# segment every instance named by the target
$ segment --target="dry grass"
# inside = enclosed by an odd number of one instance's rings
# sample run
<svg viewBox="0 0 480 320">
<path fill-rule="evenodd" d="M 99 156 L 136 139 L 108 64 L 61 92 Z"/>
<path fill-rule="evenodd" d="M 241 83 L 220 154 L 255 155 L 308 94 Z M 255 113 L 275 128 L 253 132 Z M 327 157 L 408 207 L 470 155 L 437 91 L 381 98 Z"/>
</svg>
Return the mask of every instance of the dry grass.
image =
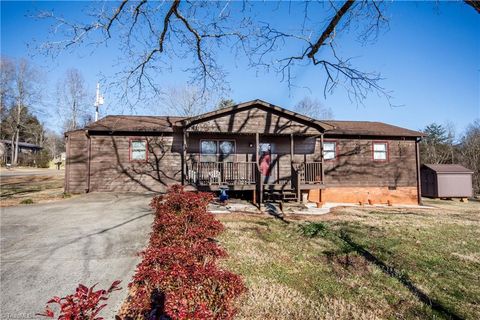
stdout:
<svg viewBox="0 0 480 320">
<path fill-rule="evenodd" d="M 436 209 L 356 208 L 337 208 L 333 213 L 323 216 L 300 218 L 287 218 L 285 222 L 265 216 L 241 214 L 220 215 L 219 219 L 226 225 L 226 231 L 219 239 L 231 255 L 224 263 L 227 268 L 244 276 L 249 292 L 240 303 L 239 319 L 400 319 L 455 318 L 480 319 L 480 249 L 477 242 L 480 237 L 480 203 L 426 201 Z M 310 222 L 323 224 L 327 231 L 312 238 L 305 237 L 300 226 Z"/>
<path fill-rule="evenodd" d="M 286 285 L 270 280 L 263 278 L 258 278 L 248 284 L 250 289 L 247 295 L 242 301 L 242 306 L 236 318 L 241 319 L 296 319 L 300 320 L 305 319 L 318 319 L 320 314 L 325 319 L 377 319 L 378 317 L 374 311 L 366 310 L 350 304 L 344 300 L 327 298 L 320 303 L 320 302 L 311 297 L 306 296 L 300 292 Z"/>
<path fill-rule="evenodd" d="M 33 203 L 40 203 L 54 201 L 65 198 L 67 196 L 63 193 L 64 173 L 57 173 L 53 174 L 47 170 L 45 174 L 32 175 L 4 176 L 1 177 L 0 190 L 0 207 L 15 206 L 27 201 L 29 199 L 33 201 Z"/>
</svg>

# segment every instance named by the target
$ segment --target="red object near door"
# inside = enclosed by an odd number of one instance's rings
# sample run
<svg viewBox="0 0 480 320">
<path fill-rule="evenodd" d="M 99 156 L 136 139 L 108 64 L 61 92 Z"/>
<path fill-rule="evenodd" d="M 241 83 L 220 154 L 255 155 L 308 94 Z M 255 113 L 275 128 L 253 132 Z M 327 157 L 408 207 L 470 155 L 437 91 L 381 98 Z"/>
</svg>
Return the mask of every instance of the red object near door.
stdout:
<svg viewBox="0 0 480 320">
<path fill-rule="evenodd" d="M 260 170 L 262 175 L 265 176 L 269 176 L 269 173 L 271 161 L 271 155 L 268 153 L 264 153 L 260 159 Z"/>
</svg>

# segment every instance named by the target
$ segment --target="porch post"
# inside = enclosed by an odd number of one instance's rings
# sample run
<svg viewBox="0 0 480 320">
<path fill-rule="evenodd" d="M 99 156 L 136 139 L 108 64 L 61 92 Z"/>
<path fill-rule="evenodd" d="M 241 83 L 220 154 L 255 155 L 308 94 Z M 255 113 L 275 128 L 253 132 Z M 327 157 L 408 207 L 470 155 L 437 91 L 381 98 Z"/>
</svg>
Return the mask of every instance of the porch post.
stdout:
<svg viewBox="0 0 480 320">
<path fill-rule="evenodd" d="M 290 150 L 291 162 L 293 165 L 294 153 L 294 138 L 293 134 L 290 134 Z"/>
<path fill-rule="evenodd" d="M 421 195 L 421 181 L 420 162 L 420 154 L 419 145 L 420 139 L 416 139 L 415 143 L 416 155 L 416 166 L 417 186 L 417 195 L 418 205 L 423 205 Z"/>
<path fill-rule="evenodd" d="M 257 198 L 258 200 L 259 207 L 260 207 L 262 202 L 263 202 L 263 184 L 261 172 L 260 173 L 259 167 L 260 163 L 259 162 L 259 134 L 260 133 L 256 132 L 255 136 L 256 144 L 255 142 L 256 162 L 256 166 L 259 178 L 257 184 L 257 189 L 259 190 L 259 194 Z"/>
<path fill-rule="evenodd" d="M 320 135 L 321 141 L 320 151 L 321 153 L 321 183 L 324 184 L 324 133 L 321 133 L 321 137 Z"/>
<path fill-rule="evenodd" d="M 182 185 L 185 185 L 186 171 L 187 173 L 186 163 L 186 159 L 187 141 L 187 133 L 185 127 L 183 130 L 182 150 L 182 177 L 181 181 Z"/>
<path fill-rule="evenodd" d="M 91 137 L 87 129 L 85 132 L 88 139 L 87 162 L 87 176 L 86 189 L 86 193 L 89 193 L 90 191 L 91 170 Z"/>
<path fill-rule="evenodd" d="M 291 178 L 291 184 L 295 189 L 295 190 L 297 197 L 297 202 L 300 202 L 301 193 L 300 190 L 300 183 L 298 175 L 298 172 L 294 171 L 296 170 L 293 165 L 294 161 L 294 136 L 291 132 L 290 137 L 290 147 L 291 167 L 291 173 L 292 171 Z M 294 180 L 295 177 L 295 182 Z"/>
</svg>

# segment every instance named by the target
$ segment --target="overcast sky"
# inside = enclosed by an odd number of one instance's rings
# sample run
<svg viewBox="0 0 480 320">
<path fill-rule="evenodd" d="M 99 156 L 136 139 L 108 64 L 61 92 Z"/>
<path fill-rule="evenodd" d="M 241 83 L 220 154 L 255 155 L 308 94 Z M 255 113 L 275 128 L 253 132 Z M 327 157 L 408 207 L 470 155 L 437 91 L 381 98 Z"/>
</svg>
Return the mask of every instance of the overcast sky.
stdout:
<svg viewBox="0 0 480 320">
<path fill-rule="evenodd" d="M 308 96 L 320 99 L 324 105 L 331 108 L 336 119 L 381 121 L 413 129 L 420 129 L 432 122 L 443 123 L 452 122 L 455 126 L 457 133 L 461 133 L 469 123 L 480 116 L 480 15 L 462 2 L 396 2 L 389 5 L 387 11 L 390 20 L 389 29 L 382 33 L 374 44 L 363 46 L 347 34 L 338 40 L 343 54 L 355 58 L 354 65 L 363 70 L 380 72 L 385 79 L 381 84 L 393 93 L 393 103 L 400 106 L 391 108 L 386 101 L 374 94 L 370 95 L 362 106 L 351 102 L 340 88 L 324 99 L 321 84 L 324 75 L 319 67 L 302 68 L 296 75 L 295 88 L 291 89 L 275 73 L 259 73 L 248 69 L 227 50 L 221 58 L 228 73 L 227 80 L 231 88 L 230 97 L 237 102 L 241 102 L 259 98 L 286 108 L 291 107 L 303 97 Z M 116 70 L 113 57 L 119 54 L 114 44 L 99 50 L 93 55 L 80 51 L 74 54 L 63 54 L 53 61 L 39 55 L 31 56 L 32 43 L 44 40 L 49 30 L 49 24 L 29 17 L 37 10 L 54 9 L 56 13 L 79 19 L 83 18 L 82 10 L 88 2 L 9 2 L 1 1 L 1 54 L 13 58 L 28 58 L 41 68 L 48 92 L 53 92 L 57 81 L 67 69 L 75 67 L 83 73 L 93 95 L 95 84 L 100 74 L 113 74 Z M 133 110 L 120 106 L 115 96 L 107 95 L 103 113 L 120 113 L 161 114 L 162 105 L 143 106 Z M 273 13 L 264 7 L 273 6 L 271 2 L 258 4 L 259 13 L 274 23 L 280 24 L 293 20 L 292 12 L 281 8 Z M 182 70 L 174 70 L 161 76 L 163 85 L 182 85 L 188 77 Z M 55 114 L 48 113 L 41 116 L 51 128 L 55 126 Z"/>
</svg>

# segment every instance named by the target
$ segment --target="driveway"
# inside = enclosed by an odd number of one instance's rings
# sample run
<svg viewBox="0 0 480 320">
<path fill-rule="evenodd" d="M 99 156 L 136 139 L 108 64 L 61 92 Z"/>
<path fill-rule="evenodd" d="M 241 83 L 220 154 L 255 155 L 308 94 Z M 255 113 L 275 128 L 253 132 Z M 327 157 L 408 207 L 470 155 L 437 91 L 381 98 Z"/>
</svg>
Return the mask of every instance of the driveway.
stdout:
<svg viewBox="0 0 480 320">
<path fill-rule="evenodd" d="M 116 279 L 122 280 L 122 290 L 114 292 L 108 302 L 108 307 L 101 312 L 106 319 L 112 319 L 127 294 L 127 286 L 139 261 L 137 253 L 145 247 L 153 218 L 148 203 L 152 196 L 133 194 L 92 193 L 68 200 L 52 203 L 1 208 L 1 290 L 0 319 L 45 319 L 34 314 L 43 311 L 46 302 L 55 295 L 63 296 L 74 292 L 76 287 L 80 283 L 90 286 L 98 282 L 98 288 L 106 288 Z"/>
</svg>

